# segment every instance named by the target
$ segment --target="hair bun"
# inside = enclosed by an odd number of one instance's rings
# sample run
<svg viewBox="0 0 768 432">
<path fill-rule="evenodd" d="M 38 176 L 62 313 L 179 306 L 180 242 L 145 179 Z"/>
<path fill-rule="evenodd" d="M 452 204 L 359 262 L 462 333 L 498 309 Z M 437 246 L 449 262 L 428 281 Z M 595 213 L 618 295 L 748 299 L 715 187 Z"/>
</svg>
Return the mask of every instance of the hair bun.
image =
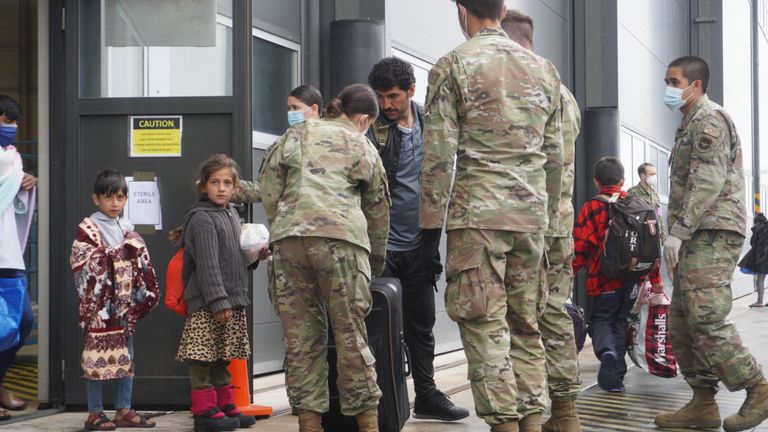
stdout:
<svg viewBox="0 0 768 432">
<path fill-rule="evenodd" d="M 341 99 L 337 98 L 332 98 L 329 102 L 325 110 L 326 112 L 326 117 L 335 118 L 340 117 L 343 112 L 343 105 Z"/>
</svg>

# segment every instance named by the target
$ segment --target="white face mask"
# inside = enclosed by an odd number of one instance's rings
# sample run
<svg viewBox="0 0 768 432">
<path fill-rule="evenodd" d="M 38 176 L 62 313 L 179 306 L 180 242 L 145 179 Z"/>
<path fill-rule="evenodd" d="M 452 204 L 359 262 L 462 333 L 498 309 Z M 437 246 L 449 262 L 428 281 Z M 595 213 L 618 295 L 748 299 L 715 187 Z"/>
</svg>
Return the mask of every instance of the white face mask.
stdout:
<svg viewBox="0 0 768 432">
<path fill-rule="evenodd" d="M 646 178 L 646 183 L 653 188 L 656 188 L 658 180 L 657 175 L 651 175 Z"/>
</svg>

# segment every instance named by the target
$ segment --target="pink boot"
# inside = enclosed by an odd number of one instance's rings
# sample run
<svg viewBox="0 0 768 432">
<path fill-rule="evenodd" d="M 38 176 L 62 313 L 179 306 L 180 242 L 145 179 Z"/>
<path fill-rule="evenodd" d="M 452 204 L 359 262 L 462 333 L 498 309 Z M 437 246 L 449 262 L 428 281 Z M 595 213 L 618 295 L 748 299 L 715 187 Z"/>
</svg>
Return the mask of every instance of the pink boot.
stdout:
<svg viewBox="0 0 768 432">
<path fill-rule="evenodd" d="M 194 418 L 194 432 L 209 432 L 232 431 L 237 428 L 239 424 L 237 420 L 226 416 L 217 406 L 217 393 L 212 386 L 210 388 L 199 390 L 194 390 L 191 392 L 192 406 L 192 411 Z"/>
<path fill-rule="evenodd" d="M 217 407 L 228 417 L 239 420 L 239 428 L 247 428 L 255 424 L 255 417 L 253 416 L 244 415 L 234 402 L 234 388 L 231 384 L 226 386 L 216 388 L 217 400 Z"/>
</svg>

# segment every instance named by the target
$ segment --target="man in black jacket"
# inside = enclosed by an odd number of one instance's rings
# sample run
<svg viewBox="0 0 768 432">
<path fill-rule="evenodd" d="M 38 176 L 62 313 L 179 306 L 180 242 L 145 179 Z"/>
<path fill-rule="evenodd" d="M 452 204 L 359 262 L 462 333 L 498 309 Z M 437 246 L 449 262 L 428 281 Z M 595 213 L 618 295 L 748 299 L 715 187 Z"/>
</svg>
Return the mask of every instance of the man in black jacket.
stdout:
<svg viewBox="0 0 768 432">
<path fill-rule="evenodd" d="M 388 179 L 392 205 L 390 211 L 390 233 L 387 245 L 386 269 L 383 276 L 399 278 L 402 285 L 405 340 L 410 350 L 410 361 L 416 396 L 414 410 L 414 418 L 455 421 L 469 416 L 469 411 L 454 405 L 447 396 L 435 387 L 433 362 L 435 346 L 433 331 L 435 320 L 435 300 L 433 290 L 436 286 L 436 279 L 442 271 L 439 254 L 435 254 L 440 237 L 440 230 L 423 231 L 419 226 L 419 176 L 424 155 L 422 140 L 423 122 L 421 108 L 412 100 L 415 90 L 415 78 L 413 68 L 409 63 L 394 57 L 388 57 L 375 64 L 369 76 L 369 83 L 377 94 L 381 114 L 366 135 L 378 147 Z"/>
</svg>

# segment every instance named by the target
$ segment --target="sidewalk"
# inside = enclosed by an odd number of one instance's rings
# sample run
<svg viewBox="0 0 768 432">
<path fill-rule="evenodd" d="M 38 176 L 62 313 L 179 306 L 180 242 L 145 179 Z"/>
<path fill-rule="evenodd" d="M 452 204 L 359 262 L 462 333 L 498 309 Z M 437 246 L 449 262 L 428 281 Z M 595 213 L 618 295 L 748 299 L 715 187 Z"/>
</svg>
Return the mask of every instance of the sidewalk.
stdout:
<svg viewBox="0 0 768 432">
<path fill-rule="evenodd" d="M 657 430 L 653 424 L 653 417 L 659 412 L 675 410 L 687 403 L 690 393 L 682 378 L 666 379 L 654 377 L 637 368 L 631 368 L 626 378 L 627 393 L 622 395 L 610 394 L 595 387 L 598 364 L 589 345 L 579 355 L 583 384 L 583 392 L 578 404 L 584 432 L 627 431 L 636 432 Z M 285 393 L 282 373 L 254 380 L 254 388 L 259 389 L 254 396 L 254 403 L 269 404 L 276 410 L 272 418 L 258 421 L 250 430 L 256 432 L 294 432 L 298 429 L 296 417 L 291 416 Z M 745 343 L 765 368 L 768 364 L 768 346 L 765 342 L 768 331 L 768 309 L 749 310 L 747 306 L 755 300 L 754 294 L 735 301 L 730 317 L 738 327 Z M 462 351 L 441 355 L 436 360 L 436 380 L 440 388 L 451 396 L 456 404 L 467 407 L 472 411 L 473 402 L 466 376 L 466 362 Z M 84 412 L 62 413 L 15 423 L 0 423 L 0 429 L 4 431 L 17 431 L 66 432 L 83 431 Z M 459 422 L 447 423 L 410 419 L 402 432 L 473 432 L 489 430 L 487 425 L 473 413 L 469 418 Z M 188 431 L 192 429 L 192 419 L 188 413 L 176 412 L 154 418 L 158 425 L 154 431 Z M 737 412 L 746 392 L 730 393 L 723 389 L 718 396 L 722 417 Z M 768 432 L 768 424 L 754 430 Z M 412 383 L 409 379 L 409 395 L 413 398 Z"/>
</svg>

